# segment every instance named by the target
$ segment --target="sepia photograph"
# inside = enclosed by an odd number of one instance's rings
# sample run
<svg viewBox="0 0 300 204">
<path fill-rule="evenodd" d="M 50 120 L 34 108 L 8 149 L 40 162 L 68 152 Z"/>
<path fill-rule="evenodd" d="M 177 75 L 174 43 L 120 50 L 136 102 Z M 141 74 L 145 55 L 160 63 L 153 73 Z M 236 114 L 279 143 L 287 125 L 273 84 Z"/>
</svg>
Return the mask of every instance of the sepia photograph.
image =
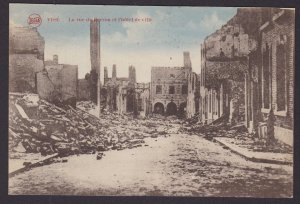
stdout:
<svg viewBox="0 0 300 204">
<path fill-rule="evenodd" d="M 149 6 L 34 4 L 9 3 L 9 73 L 8 172 L 8 195 L 112 196 L 217 197 L 286 198 L 293 198 L 294 172 L 294 97 L 295 65 L 295 8 L 254 7 Z"/>
</svg>

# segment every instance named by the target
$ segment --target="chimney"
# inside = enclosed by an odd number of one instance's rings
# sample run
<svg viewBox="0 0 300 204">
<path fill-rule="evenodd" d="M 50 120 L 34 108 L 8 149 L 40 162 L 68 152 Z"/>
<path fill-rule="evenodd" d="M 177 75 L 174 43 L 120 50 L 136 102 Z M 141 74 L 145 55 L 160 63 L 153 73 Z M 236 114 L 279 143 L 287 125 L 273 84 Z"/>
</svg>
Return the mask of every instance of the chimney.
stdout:
<svg viewBox="0 0 300 204">
<path fill-rule="evenodd" d="M 104 83 L 105 85 L 108 79 L 108 72 L 107 67 L 104 67 Z"/>
<path fill-rule="evenodd" d="M 91 69 L 96 71 L 97 74 L 101 73 L 100 72 L 100 25 L 98 21 L 91 21 L 90 24 L 90 51 L 91 65 Z"/>
<path fill-rule="evenodd" d="M 133 82 L 136 83 L 136 74 L 135 67 L 133 67 L 132 72 L 132 74 Z"/>
<path fill-rule="evenodd" d="M 135 83 L 136 83 L 136 80 L 135 67 L 131 65 L 129 67 L 129 81 Z"/>
<path fill-rule="evenodd" d="M 53 62 L 56 64 L 58 64 L 58 55 L 53 55 Z"/>
<path fill-rule="evenodd" d="M 191 68 L 192 67 L 191 63 L 190 56 L 189 52 L 183 52 L 184 62 L 184 67 L 187 68 Z"/>
<path fill-rule="evenodd" d="M 117 76 L 116 70 L 116 66 L 117 65 L 113 64 L 112 75 L 112 79 L 115 80 L 116 80 Z"/>
<path fill-rule="evenodd" d="M 91 70 L 94 70 L 97 74 L 97 82 L 96 87 L 93 87 L 92 90 L 95 90 L 96 94 L 93 94 L 91 97 L 92 101 L 96 102 L 98 108 L 99 114 L 98 116 L 102 115 L 101 114 L 100 101 L 101 101 L 100 98 L 101 94 L 100 93 L 101 88 L 100 73 L 100 22 L 95 19 L 92 21 L 90 21 L 90 54 L 91 66 Z"/>
<path fill-rule="evenodd" d="M 129 74 L 128 77 L 130 82 L 132 78 L 132 66 L 130 64 L 128 74 Z"/>
</svg>

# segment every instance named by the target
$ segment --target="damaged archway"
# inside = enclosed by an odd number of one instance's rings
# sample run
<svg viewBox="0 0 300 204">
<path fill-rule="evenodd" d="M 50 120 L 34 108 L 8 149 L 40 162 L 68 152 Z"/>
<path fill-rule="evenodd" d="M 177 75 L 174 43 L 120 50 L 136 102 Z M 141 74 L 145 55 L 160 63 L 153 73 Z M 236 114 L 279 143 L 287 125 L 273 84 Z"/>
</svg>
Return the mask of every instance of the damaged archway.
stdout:
<svg viewBox="0 0 300 204">
<path fill-rule="evenodd" d="M 164 113 L 164 105 L 162 103 L 158 102 L 154 105 L 154 112 L 155 114 L 159 114 L 163 115 Z"/>
<path fill-rule="evenodd" d="M 169 102 L 171 103 L 168 103 L 166 112 L 168 116 L 171 115 L 176 115 L 177 113 L 177 107 L 175 103 L 173 102 Z"/>
</svg>

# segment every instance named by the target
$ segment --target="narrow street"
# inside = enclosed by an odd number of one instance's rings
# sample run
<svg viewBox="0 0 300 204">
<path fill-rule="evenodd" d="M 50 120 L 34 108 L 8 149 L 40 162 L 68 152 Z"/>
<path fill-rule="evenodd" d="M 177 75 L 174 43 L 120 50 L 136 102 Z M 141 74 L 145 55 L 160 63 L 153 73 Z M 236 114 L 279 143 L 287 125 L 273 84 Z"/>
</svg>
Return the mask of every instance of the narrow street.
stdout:
<svg viewBox="0 0 300 204">
<path fill-rule="evenodd" d="M 147 137 L 142 147 L 131 149 L 125 149 L 120 151 L 114 150 L 107 151 L 101 160 L 96 160 L 96 154 L 89 154 L 77 156 L 69 156 L 67 163 L 56 163 L 36 168 L 11 178 L 9 182 L 9 194 L 21 194 L 80 195 L 120 195 L 173 196 L 196 196 L 269 197 L 292 197 L 292 166 L 267 164 L 250 162 L 233 153 L 216 143 L 207 140 L 199 136 L 182 134 L 171 134 L 164 137 L 153 138 Z"/>
</svg>

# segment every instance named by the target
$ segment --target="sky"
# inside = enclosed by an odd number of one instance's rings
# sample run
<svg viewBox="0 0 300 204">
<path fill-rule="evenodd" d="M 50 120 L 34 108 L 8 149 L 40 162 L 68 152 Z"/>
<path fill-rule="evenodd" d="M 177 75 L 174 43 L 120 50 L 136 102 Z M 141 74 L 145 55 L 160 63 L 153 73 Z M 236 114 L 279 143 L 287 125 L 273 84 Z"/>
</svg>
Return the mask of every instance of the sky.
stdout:
<svg viewBox="0 0 300 204">
<path fill-rule="evenodd" d="M 193 71 L 199 74 L 200 70 L 200 45 L 206 37 L 218 29 L 236 14 L 237 8 L 221 7 L 177 7 L 147 6 L 118 6 L 84 5 L 18 4 L 10 4 L 9 8 L 10 22 L 10 26 L 28 26 L 27 20 L 30 15 L 34 13 L 39 14 L 42 19 L 42 23 L 38 28 L 39 33 L 45 38 L 45 60 L 51 59 L 54 54 L 59 55 L 59 63 L 78 65 L 79 78 L 84 78 L 85 74 L 89 72 L 91 68 L 90 63 L 90 33 L 89 22 L 85 20 L 88 18 L 97 18 L 101 20 L 100 25 L 101 75 L 103 80 L 103 67 L 108 67 L 109 78 L 111 75 L 112 65 L 116 64 L 118 77 L 128 77 L 128 67 L 131 65 L 135 66 L 137 82 L 150 82 L 151 76 L 151 67 L 156 66 L 183 66 L 183 52 L 186 51 L 190 52 Z M 59 22 L 50 21 L 51 17 L 53 19 L 58 18 Z M 134 22 L 126 21 L 121 20 L 127 19 L 134 19 Z M 78 21 L 78 19 L 82 19 L 85 21 Z"/>
</svg>

